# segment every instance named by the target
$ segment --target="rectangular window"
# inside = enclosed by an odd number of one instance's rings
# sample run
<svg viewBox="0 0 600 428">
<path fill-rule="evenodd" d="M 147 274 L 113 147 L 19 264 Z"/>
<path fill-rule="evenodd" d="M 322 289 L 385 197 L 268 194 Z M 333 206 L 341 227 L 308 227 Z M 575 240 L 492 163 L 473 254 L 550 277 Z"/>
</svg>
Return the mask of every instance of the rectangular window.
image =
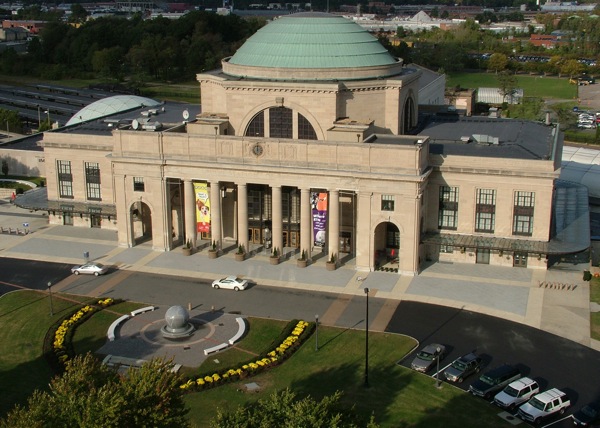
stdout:
<svg viewBox="0 0 600 428">
<path fill-rule="evenodd" d="M 395 205 L 395 199 L 393 195 L 382 195 L 381 200 L 381 210 L 384 211 L 394 211 Z"/>
<path fill-rule="evenodd" d="M 478 232 L 493 233 L 495 226 L 495 207 L 496 191 L 492 189 L 478 189 L 477 192 L 476 217 L 475 224 L 475 231 Z"/>
<path fill-rule="evenodd" d="M 513 235 L 528 236 L 532 236 L 533 232 L 533 220 L 535 200 L 535 192 L 527 192 L 517 191 L 514 195 L 513 220 Z"/>
<path fill-rule="evenodd" d="M 439 199 L 438 222 L 438 229 L 456 230 L 458 221 L 458 187 L 440 186 L 439 191 Z"/>
<path fill-rule="evenodd" d="M 134 177 L 133 180 L 133 187 L 134 191 L 144 192 L 145 190 L 144 178 L 142 177 Z"/>
<path fill-rule="evenodd" d="M 449 245 L 440 245 L 440 253 L 453 253 L 454 247 Z"/>
<path fill-rule="evenodd" d="M 70 161 L 65 161 L 57 160 L 58 182 L 59 190 L 59 194 L 61 198 L 68 198 L 72 199 L 74 197 L 73 192 L 73 179 L 71 169 L 71 165 Z"/>
<path fill-rule="evenodd" d="M 100 172 L 98 163 L 92 163 L 86 162 L 85 165 L 86 187 L 87 200 L 101 200 L 100 179 Z"/>
<path fill-rule="evenodd" d="M 292 119 L 293 117 L 291 109 L 284 107 L 269 108 L 269 130 L 271 138 L 293 138 L 292 128 L 293 129 Z"/>
</svg>

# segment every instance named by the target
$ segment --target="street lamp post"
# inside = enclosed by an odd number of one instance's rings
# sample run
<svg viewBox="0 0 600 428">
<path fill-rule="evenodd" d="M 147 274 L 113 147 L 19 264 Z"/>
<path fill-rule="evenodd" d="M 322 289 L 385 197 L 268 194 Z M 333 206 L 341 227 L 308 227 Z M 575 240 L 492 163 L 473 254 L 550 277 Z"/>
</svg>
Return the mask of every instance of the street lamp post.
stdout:
<svg viewBox="0 0 600 428">
<path fill-rule="evenodd" d="M 317 313 L 315 316 L 315 351 L 318 351 L 318 330 L 319 320 L 319 316 Z"/>
<path fill-rule="evenodd" d="M 365 388 L 369 386 L 368 375 L 368 336 L 369 314 L 369 306 L 368 302 L 369 292 L 369 288 L 365 286 L 364 291 L 366 295 L 366 317 L 365 322 L 366 320 L 365 341 L 365 365 L 364 384 Z"/>
<path fill-rule="evenodd" d="M 437 365 L 436 372 L 436 387 L 439 388 L 441 387 L 439 377 L 439 365 L 441 348 L 437 346 L 436 351 L 437 351 L 436 360 Z"/>
<path fill-rule="evenodd" d="M 38 129 L 41 125 L 41 109 L 40 105 L 37 106 L 38 112 Z"/>
<path fill-rule="evenodd" d="M 53 309 L 52 294 L 51 289 L 52 283 L 50 282 L 48 282 L 47 285 L 49 295 L 50 305 L 51 316 L 53 316 Z"/>
</svg>

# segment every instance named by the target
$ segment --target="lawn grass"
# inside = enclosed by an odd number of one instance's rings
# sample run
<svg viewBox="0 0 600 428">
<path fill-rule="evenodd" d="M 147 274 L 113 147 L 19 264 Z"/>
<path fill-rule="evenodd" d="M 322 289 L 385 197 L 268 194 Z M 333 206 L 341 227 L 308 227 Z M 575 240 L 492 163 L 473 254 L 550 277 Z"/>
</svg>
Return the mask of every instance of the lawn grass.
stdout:
<svg viewBox="0 0 600 428">
<path fill-rule="evenodd" d="M 289 387 L 299 396 L 310 395 L 318 399 L 339 390 L 343 392 L 342 403 L 367 419 L 373 413 L 377 422 L 383 427 L 419 426 L 436 427 L 457 427 L 474 426 L 499 427 L 507 425 L 496 416 L 498 410 L 446 383 L 439 390 L 435 386 L 435 382 L 431 377 L 416 373 L 397 364 L 398 360 L 412 350 L 417 343 L 410 337 L 386 333 L 370 333 L 369 338 L 369 387 L 364 387 L 365 371 L 365 331 L 351 330 L 329 327 L 319 327 L 319 351 L 315 350 L 314 336 L 307 341 L 293 357 L 282 365 L 254 377 L 212 389 L 190 394 L 185 397 L 186 403 L 190 409 L 190 419 L 194 427 L 207 427 L 219 408 L 225 411 L 233 410 L 238 406 L 268 397 L 272 392 Z M 244 383 L 255 382 L 261 387 L 259 393 L 245 391 Z M 220 361 L 228 356 L 229 350 L 216 355 Z M 253 318 L 250 323 L 251 331 L 256 327 Z M 204 364 L 199 371 L 206 369 Z"/>
<path fill-rule="evenodd" d="M 533 76 L 527 75 L 517 75 L 517 87 L 524 89 L 524 97 L 530 97 L 548 99 L 577 99 L 577 86 L 569 84 L 567 78 Z M 449 89 L 460 85 L 461 87 L 474 89 L 482 87 L 492 88 L 498 86 L 498 82 L 497 75 L 493 73 L 455 73 L 446 76 L 446 85 Z"/>
<path fill-rule="evenodd" d="M 90 299 L 82 296 L 69 296 L 70 300 L 59 299 L 57 295 L 53 295 L 53 316 L 50 315 L 50 301 L 47 293 L 36 291 L 17 291 L 4 295 L 0 300 L 0 341 L 2 348 L 0 355 L 0 415 L 3 415 L 17 403 L 24 403 L 29 395 L 37 388 L 45 388 L 53 375 L 49 366 L 43 355 L 43 344 L 44 338 L 51 324 L 57 321 L 78 306 L 78 301 L 84 301 Z"/>
</svg>

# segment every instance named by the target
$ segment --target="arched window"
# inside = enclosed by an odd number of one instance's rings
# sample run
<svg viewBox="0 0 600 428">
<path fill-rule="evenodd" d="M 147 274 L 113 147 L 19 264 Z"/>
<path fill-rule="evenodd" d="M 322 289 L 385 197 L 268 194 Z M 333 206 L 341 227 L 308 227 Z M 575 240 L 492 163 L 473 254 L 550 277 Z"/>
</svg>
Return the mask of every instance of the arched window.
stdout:
<svg viewBox="0 0 600 428">
<path fill-rule="evenodd" d="M 298 139 L 317 140 L 316 132 L 313 127 L 310 123 L 302 114 L 298 113 Z"/>
<path fill-rule="evenodd" d="M 269 122 L 270 138 L 293 138 L 292 110 L 284 107 L 269 108 Z"/>
<path fill-rule="evenodd" d="M 251 120 L 247 128 L 246 135 L 247 136 L 264 137 L 264 111 L 261 111 Z"/>
<path fill-rule="evenodd" d="M 414 121 L 415 112 L 413 99 L 410 96 L 406 101 L 404 105 L 403 114 L 403 126 L 402 133 L 405 134 L 412 129 Z"/>
<path fill-rule="evenodd" d="M 265 137 L 265 127 L 268 126 L 269 134 L 269 138 L 294 138 L 310 140 L 317 140 L 317 135 L 313 126 L 301 113 L 295 113 L 292 109 L 284 107 L 273 107 L 268 109 L 268 115 L 266 115 L 264 110 L 256 114 L 251 120 L 246 130 L 245 136 L 254 137 Z M 294 120 L 297 120 L 297 135 L 294 135 Z"/>
</svg>

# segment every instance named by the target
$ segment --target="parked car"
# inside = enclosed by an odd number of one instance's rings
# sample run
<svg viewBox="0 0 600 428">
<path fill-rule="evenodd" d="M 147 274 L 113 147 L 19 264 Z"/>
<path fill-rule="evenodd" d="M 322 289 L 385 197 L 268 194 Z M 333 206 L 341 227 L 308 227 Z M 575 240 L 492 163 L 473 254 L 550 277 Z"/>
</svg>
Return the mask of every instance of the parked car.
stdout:
<svg viewBox="0 0 600 428">
<path fill-rule="evenodd" d="M 513 409 L 525 402 L 535 395 L 538 394 L 540 389 L 538 383 L 534 380 L 527 377 L 523 377 L 511 383 L 495 396 L 494 403 L 502 408 Z"/>
<path fill-rule="evenodd" d="M 562 415 L 570 405 L 570 401 L 566 394 L 558 389 L 554 388 L 536 395 L 520 407 L 518 412 L 518 416 L 525 421 L 535 424 L 539 424 L 545 419 L 557 413 Z"/>
<path fill-rule="evenodd" d="M 212 287 L 216 289 L 223 288 L 236 290 L 234 291 L 245 290 L 248 285 L 248 281 L 244 279 L 241 279 L 235 276 L 229 276 L 212 282 Z"/>
<path fill-rule="evenodd" d="M 589 426 L 593 423 L 600 421 L 600 402 L 596 402 L 587 404 L 580 409 L 575 412 L 572 416 L 574 425 L 579 426 Z"/>
<path fill-rule="evenodd" d="M 76 275 L 83 274 L 92 274 L 96 276 L 102 275 L 108 272 L 108 267 L 100 263 L 91 262 L 81 265 L 74 266 L 71 268 L 71 272 Z"/>
<path fill-rule="evenodd" d="M 452 363 L 444 372 L 445 378 L 449 381 L 460 383 L 471 374 L 479 372 L 482 366 L 482 359 L 473 352 L 455 359 Z"/>
<path fill-rule="evenodd" d="M 426 346 L 421 350 L 418 353 L 411 364 L 412 369 L 424 373 L 430 370 L 436 364 L 438 360 L 442 360 L 444 358 L 446 350 L 444 345 L 434 343 Z"/>
<path fill-rule="evenodd" d="M 494 394 L 505 387 L 505 386 L 521 377 L 521 373 L 517 367 L 506 364 L 495 368 L 485 373 L 476 381 L 470 385 L 469 390 L 472 394 L 483 397 L 486 399 L 490 399 Z"/>
</svg>

